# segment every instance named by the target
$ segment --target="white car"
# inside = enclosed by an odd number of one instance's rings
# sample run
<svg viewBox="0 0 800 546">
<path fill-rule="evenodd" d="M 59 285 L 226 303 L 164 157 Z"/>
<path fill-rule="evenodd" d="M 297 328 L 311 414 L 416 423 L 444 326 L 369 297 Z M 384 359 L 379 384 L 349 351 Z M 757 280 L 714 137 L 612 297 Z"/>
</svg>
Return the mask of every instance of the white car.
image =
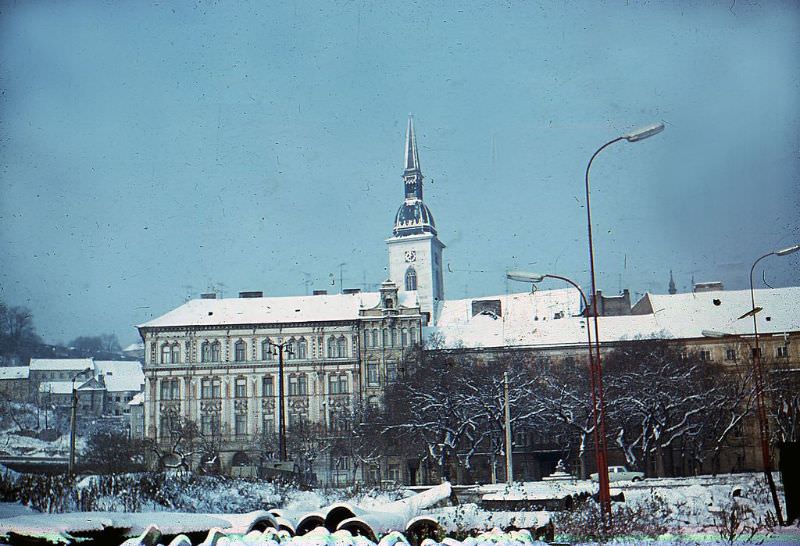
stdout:
<svg viewBox="0 0 800 546">
<path fill-rule="evenodd" d="M 609 466 L 608 468 L 609 482 L 618 481 L 639 481 L 644 479 L 645 477 L 644 473 L 636 471 L 628 471 L 626 467 L 622 466 Z M 598 481 L 598 473 L 592 473 L 589 478 L 593 481 Z"/>
</svg>

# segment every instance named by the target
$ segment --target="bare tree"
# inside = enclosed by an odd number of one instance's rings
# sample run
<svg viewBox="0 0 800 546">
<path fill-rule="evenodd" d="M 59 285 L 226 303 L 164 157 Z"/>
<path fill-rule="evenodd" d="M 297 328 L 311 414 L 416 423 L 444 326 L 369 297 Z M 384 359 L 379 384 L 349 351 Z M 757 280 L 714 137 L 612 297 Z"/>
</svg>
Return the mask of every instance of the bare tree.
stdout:
<svg viewBox="0 0 800 546">
<path fill-rule="evenodd" d="M 24 362 L 37 351 L 38 347 L 42 343 L 35 330 L 32 313 L 28 308 L 16 306 L 10 307 L 0 301 L 0 355 L 4 358 L 15 358 Z"/>
</svg>

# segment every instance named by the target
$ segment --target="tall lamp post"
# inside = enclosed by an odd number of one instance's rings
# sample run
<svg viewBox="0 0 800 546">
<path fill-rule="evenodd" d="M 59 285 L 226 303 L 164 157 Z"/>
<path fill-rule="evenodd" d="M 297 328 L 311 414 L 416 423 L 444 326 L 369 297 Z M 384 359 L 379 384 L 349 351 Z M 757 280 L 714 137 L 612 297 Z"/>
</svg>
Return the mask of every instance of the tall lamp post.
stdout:
<svg viewBox="0 0 800 546">
<path fill-rule="evenodd" d="M 279 460 L 282 462 L 287 460 L 286 448 L 286 434 L 284 404 L 284 351 L 288 354 L 293 354 L 290 348 L 290 343 L 288 340 L 280 343 L 275 343 L 268 339 L 268 345 L 276 351 L 273 354 L 277 353 L 279 360 L 278 373 L 279 377 L 278 386 L 279 394 L 278 392 L 279 432 Z"/>
<path fill-rule="evenodd" d="M 773 464 L 769 441 L 769 428 L 764 397 L 764 380 L 757 321 L 757 313 L 762 309 L 756 307 L 753 275 L 756 265 L 762 260 L 770 256 L 785 256 L 800 250 L 800 244 L 767 253 L 756 259 L 751 268 L 749 277 L 751 301 L 751 310 L 740 318 L 752 316 L 753 322 L 754 343 L 753 354 L 753 367 L 756 390 L 757 417 L 762 454 L 762 460 L 765 476 L 769 487 L 779 525 L 784 525 L 781 508 L 772 474 Z"/>
<path fill-rule="evenodd" d="M 593 351 L 591 329 L 587 327 L 587 342 L 589 361 L 589 376 L 592 401 L 593 436 L 595 451 L 595 460 L 598 471 L 598 479 L 602 474 L 600 470 L 605 461 L 606 477 L 607 479 L 607 458 L 601 454 L 601 449 L 604 445 L 600 440 L 600 433 L 598 425 L 601 421 L 601 416 L 598 405 L 595 384 L 597 372 Z M 557 279 L 572 285 L 580 294 L 584 309 L 588 309 L 588 301 L 584 292 L 576 282 L 566 277 L 553 274 L 541 274 L 519 271 L 509 271 L 506 275 L 507 279 L 523 282 L 538 283 L 547 278 Z M 603 484 L 599 479 L 600 498 L 608 497 L 610 505 L 610 492 L 608 488 L 608 479 L 605 483 L 606 490 L 603 494 Z M 601 515 L 605 524 L 608 513 L 604 510 Z"/>
<path fill-rule="evenodd" d="M 592 308 L 595 350 L 595 377 L 593 383 L 599 405 L 599 439 L 600 445 L 599 452 L 601 459 L 598 469 L 598 475 L 600 487 L 600 500 L 601 506 L 606 515 L 610 520 L 611 512 L 611 504 L 609 486 L 605 421 L 604 399 L 598 325 L 598 299 L 597 295 L 590 198 L 590 180 L 589 176 L 592 163 L 599 153 L 609 146 L 620 141 L 637 142 L 657 134 L 664 130 L 664 123 L 657 123 L 636 130 L 608 141 L 596 150 L 589 160 L 585 173 L 585 184 L 588 236 L 589 261 L 591 278 Z"/>
<path fill-rule="evenodd" d="M 74 473 L 75 461 L 75 443 L 77 420 L 77 413 L 78 397 L 77 390 L 75 386 L 75 382 L 80 375 L 91 371 L 91 368 L 86 368 L 73 375 L 71 382 L 71 408 L 70 431 L 70 444 L 68 468 L 68 473 L 71 477 Z"/>
</svg>

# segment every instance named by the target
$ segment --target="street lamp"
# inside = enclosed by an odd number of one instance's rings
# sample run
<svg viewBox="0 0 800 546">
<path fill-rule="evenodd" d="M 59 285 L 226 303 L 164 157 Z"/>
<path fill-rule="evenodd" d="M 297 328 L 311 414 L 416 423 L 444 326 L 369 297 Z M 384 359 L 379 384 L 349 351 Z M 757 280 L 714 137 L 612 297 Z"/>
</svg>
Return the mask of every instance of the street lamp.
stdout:
<svg viewBox="0 0 800 546">
<path fill-rule="evenodd" d="M 286 461 L 287 457 L 286 452 L 286 440 L 284 402 L 284 351 L 288 354 L 293 354 L 290 348 L 290 340 L 284 341 L 280 343 L 275 343 L 268 339 L 268 345 L 276 351 L 279 359 L 279 366 L 278 370 L 279 380 L 279 405 L 279 459 L 281 462 Z"/>
<path fill-rule="evenodd" d="M 780 504 L 772 474 L 772 458 L 769 443 L 769 426 L 766 413 L 766 406 L 764 398 L 764 381 L 757 322 L 757 313 L 762 309 L 756 307 L 753 275 L 756 265 L 763 259 L 773 255 L 778 256 L 785 256 L 800 250 L 800 243 L 792 246 L 765 254 L 756 259 L 751 268 L 749 278 L 750 282 L 751 310 L 740 318 L 752 315 L 753 321 L 754 344 L 753 355 L 753 365 L 756 388 L 757 416 L 762 453 L 762 460 L 765 476 L 767 480 L 779 524 L 784 525 Z"/>
<path fill-rule="evenodd" d="M 589 371 L 590 387 L 592 398 L 593 437 L 595 450 L 595 460 L 598 472 L 599 492 L 599 499 L 608 498 L 610 504 L 610 492 L 608 488 L 607 459 L 607 453 L 603 453 L 605 443 L 601 442 L 599 426 L 602 421 L 602 415 L 599 410 L 596 385 L 596 378 L 598 374 L 593 353 L 591 329 L 587 327 L 587 342 L 589 361 Z M 584 292 L 578 284 L 567 277 L 551 274 L 541 274 L 518 271 L 508 271 L 506 277 L 511 280 L 536 284 L 547 278 L 551 278 L 561 280 L 573 286 L 580 294 L 584 309 L 588 309 L 588 302 Z M 605 484 L 600 478 L 603 474 L 606 478 Z M 605 473 L 601 472 L 601 468 L 605 468 Z M 602 487 L 606 488 L 604 492 Z"/>
<path fill-rule="evenodd" d="M 72 396 L 71 407 L 70 438 L 70 446 L 68 468 L 68 473 L 70 476 L 74 474 L 75 458 L 75 442 L 77 419 L 77 411 L 78 397 L 77 390 L 75 386 L 75 382 L 77 378 L 87 372 L 91 372 L 93 370 L 87 367 L 72 376 L 71 385 L 71 392 Z"/>
<path fill-rule="evenodd" d="M 592 307 L 595 347 L 595 357 L 594 364 L 596 375 L 594 382 L 594 387 L 597 391 L 597 398 L 599 402 L 599 425 L 600 455 L 603 459 L 598 470 L 598 475 L 600 487 L 600 501 L 602 509 L 606 516 L 610 521 L 611 513 L 611 505 L 607 467 L 607 454 L 602 376 L 602 370 L 599 340 L 598 315 L 598 299 L 597 295 L 590 201 L 590 181 L 589 177 L 591 165 L 599 153 L 610 145 L 623 140 L 630 142 L 637 142 L 657 134 L 664 130 L 664 123 L 656 123 L 641 128 L 608 141 L 596 150 L 589 160 L 585 173 L 585 184 L 588 236 L 588 241 L 592 296 Z"/>
</svg>

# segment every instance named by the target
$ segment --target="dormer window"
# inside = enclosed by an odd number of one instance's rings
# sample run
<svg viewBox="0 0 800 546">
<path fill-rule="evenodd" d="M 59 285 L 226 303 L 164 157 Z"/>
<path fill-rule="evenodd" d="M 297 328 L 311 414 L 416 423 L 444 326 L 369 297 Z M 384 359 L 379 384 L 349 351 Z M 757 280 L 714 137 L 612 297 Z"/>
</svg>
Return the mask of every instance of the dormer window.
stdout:
<svg viewBox="0 0 800 546">
<path fill-rule="evenodd" d="M 394 304 L 393 300 L 390 298 L 386 298 L 384 303 L 384 307 L 389 309 L 393 308 L 393 304 Z"/>
</svg>

